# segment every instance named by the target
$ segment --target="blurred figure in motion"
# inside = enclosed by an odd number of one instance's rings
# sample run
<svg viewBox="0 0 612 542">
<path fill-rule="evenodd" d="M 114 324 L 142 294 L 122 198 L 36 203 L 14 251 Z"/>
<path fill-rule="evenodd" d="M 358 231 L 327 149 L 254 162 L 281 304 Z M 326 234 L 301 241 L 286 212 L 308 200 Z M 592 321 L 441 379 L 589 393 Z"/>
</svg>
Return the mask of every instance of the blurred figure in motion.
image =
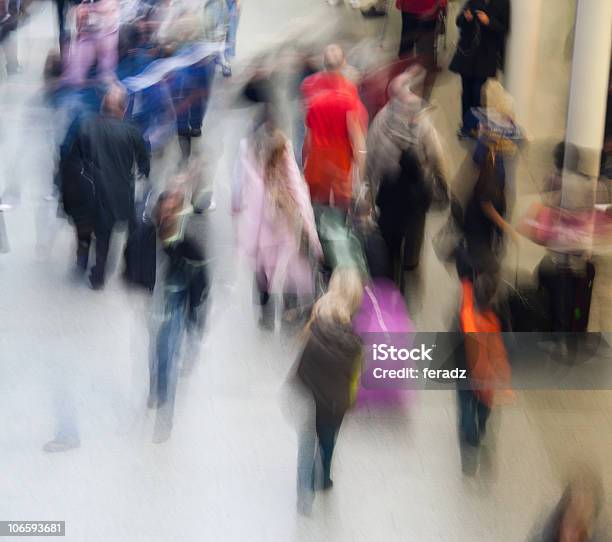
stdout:
<svg viewBox="0 0 612 542">
<path fill-rule="evenodd" d="M 346 64 L 344 53 L 338 45 L 332 44 L 325 49 L 324 56 L 325 71 L 306 78 L 301 87 L 306 106 L 305 122 L 307 130 L 304 145 L 304 172 L 313 203 L 335 206 L 346 209 L 350 206 L 353 190 L 353 177 L 363 174 L 366 154 L 365 139 L 365 131 L 367 123 L 367 113 L 359 98 L 357 88 L 352 82 L 343 75 Z"/>
<path fill-rule="evenodd" d="M 226 0 L 228 12 L 228 21 L 227 30 L 225 38 L 225 47 L 221 63 L 222 72 L 223 76 L 228 77 L 232 75 L 231 61 L 236 55 L 236 40 L 241 8 L 241 0 Z"/>
<path fill-rule="evenodd" d="M 462 76 L 462 125 L 457 133 L 460 138 L 476 138 L 478 122 L 471 109 L 481 106 L 481 89 L 488 79 L 496 77 L 498 69 L 503 69 L 506 38 L 510 28 L 510 0 L 468 0 L 456 19 L 456 23 L 460 31 L 460 37 L 455 54 L 448 69 Z"/>
<path fill-rule="evenodd" d="M 262 307 L 260 325 L 266 328 L 274 327 L 273 306 L 269 301 L 273 289 L 278 288 L 285 298 L 285 319 L 293 320 L 296 316 L 297 302 L 310 300 L 314 293 L 313 273 L 309 259 L 310 254 L 318 261 L 321 257 L 321 250 L 307 189 L 296 164 L 290 144 L 284 133 L 265 124 L 257 130 L 250 141 L 244 139 L 241 143 L 234 185 L 233 210 L 238 216 L 238 239 L 241 249 L 251 263 L 254 270 L 259 302 Z"/>
<path fill-rule="evenodd" d="M 204 330 L 206 303 L 210 283 L 205 242 L 206 219 L 204 215 L 195 213 L 186 196 L 185 188 L 180 186 L 162 193 L 159 197 L 154 214 L 158 230 L 158 237 L 163 249 L 163 257 L 160 263 L 158 293 L 161 321 L 156 339 L 155 352 L 150 364 L 150 382 L 148 404 L 149 408 L 158 408 L 154 438 L 155 442 L 163 442 L 169 438 L 172 429 L 174 406 L 179 367 L 179 353 L 184 345 L 183 364 L 183 374 L 188 374 L 199 356 L 199 348 Z"/>
<path fill-rule="evenodd" d="M 588 467 L 581 467 L 567 485 L 559 503 L 543 527 L 537 528 L 535 534 L 529 538 L 529 542 L 602 542 L 610 539 L 611 534 L 605 525 L 605 518 L 602 518 L 602 513 L 605 495 L 601 476 Z"/>
<path fill-rule="evenodd" d="M 176 136 L 176 117 L 169 85 L 166 79 L 161 79 L 129 93 L 128 107 L 125 115 L 139 127 L 153 155 L 161 155 L 169 142 Z M 127 24 L 121 27 L 119 42 L 119 63 L 117 69 L 117 76 L 122 81 L 133 81 L 138 79 L 138 75 L 146 71 L 157 58 L 161 51 L 156 42 L 152 30 L 157 24 L 154 19 L 156 13 L 153 8 L 145 11 L 137 23 Z"/>
<path fill-rule="evenodd" d="M 157 36 L 166 54 L 180 56 L 184 55 L 192 59 L 191 64 L 173 70 L 170 79 L 170 84 L 176 116 L 176 124 L 179 137 L 189 143 L 192 138 L 201 137 L 202 125 L 208 105 L 216 68 L 222 50 L 227 28 L 227 8 L 225 0 L 197 0 L 191 3 L 174 2 L 169 4 Z"/>
<path fill-rule="evenodd" d="M 142 136 L 137 127 L 123 120 L 126 108 L 126 92 L 118 86 L 111 86 L 103 100 L 101 114 L 88 117 L 81 125 L 70 152 L 72 163 L 71 174 L 63 179 L 64 206 L 68 197 L 79 213 L 79 220 L 72 210 L 66 211 L 74 217 L 78 236 L 77 264 L 82 270 L 87 270 L 91 239 L 95 235 L 96 261 L 89 278 L 92 289 L 100 289 L 104 286 L 106 265 L 111 235 L 115 226 L 126 223 L 133 214 L 134 198 L 134 172 L 135 166 L 141 175 L 148 176 L 150 167 L 149 154 Z"/>
<path fill-rule="evenodd" d="M 428 182 L 432 182 L 431 187 L 436 202 L 445 205 L 448 201 L 447 166 L 445 162 L 438 134 L 434 126 L 430 107 L 416 92 L 425 77 L 425 70 L 419 65 L 410 68 L 404 73 L 393 80 L 389 88 L 390 101 L 375 117 L 369 129 L 367 141 L 368 154 L 366 164 L 366 180 L 374 202 L 377 197 L 379 188 L 384 175 L 397 176 L 400 168 L 400 156 L 404 150 L 411 149 L 416 156 Z"/>
<path fill-rule="evenodd" d="M 202 125 L 207 108 L 214 77 L 216 62 L 216 56 L 210 56 L 197 63 L 181 70 L 176 74 L 172 82 L 173 98 L 176 114 L 178 136 L 185 138 L 193 138 L 200 137 L 202 133 Z"/>
<path fill-rule="evenodd" d="M 301 86 L 306 79 L 312 75 L 316 74 L 319 69 L 320 58 L 308 47 L 305 47 L 301 50 L 297 51 L 294 68 L 295 72 L 294 76 L 295 78 L 294 83 L 291 88 L 292 94 L 291 96 L 295 112 L 295 116 L 292 133 L 292 138 L 296 159 L 301 170 L 303 170 L 303 149 L 306 131 L 305 122 L 305 107 L 302 99 L 301 90 Z"/>
<path fill-rule="evenodd" d="M 400 44 L 398 57 L 402 57 L 415 54 L 423 58 L 427 65 L 433 64 L 435 31 L 440 10 L 447 10 L 447 0 L 396 0 L 396 7 L 400 10 L 402 21 Z"/>
<path fill-rule="evenodd" d="M 119 23 L 120 19 L 120 6 L 118 0 L 99 0 L 95 2 L 86 2 L 79 4 L 75 7 L 76 21 L 76 34 L 71 41 L 66 62 L 66 72 L 65 76 L 68 83 L 80 87 L 88 78 L 90 70 L 95 66 L 97 78 L 108 83 L 116 79 L 114 72 L 117 66 L 118 58 Z"/>
<path fill-rule="evenodd" d="M 68 44 L 69 46 L 69 39 L 70 39 L 66 21 L 67 10 L 70 2 L 66 0 L 55 0 L 55 4 L 57 13 L 58 30 L 59 40 L 59 46 L 61 51 L 63 52 Z"/>
<path fill-rule="evenodd" d="M 432 188 L 426 182 L 423 169 L 413 149 L 409 148 L 403 151 L 400 158 L 400 168 L 397 175 L 385 175 L 378 192 L 376 201 L 379 211 L 378 223 L 389 250 L 390 260 L 389 264 L 394 273 L 395 280 L 402 292 L 404 287 L 404 269 L 412 270 L 418 266 L 423 242 L 426 215 L 431 205 L 433 197 Z"/>
<path fill-rule="evenodd" d="M 494 152 L 488 151 L 478 174 L 478 179 L 465 209 L 462 228 L 466 253 L 468 259 L 476 274 L 484 272 L 497 273 L 500 267 L 500 263 L 504 248 L 504 239 L 507 234 L 515 243 L 519 236 L 514 229 L 505 219 L 507 209 L 505 189 L 497 173 Z"/>
<path fill-rule="evenodd" d="M 474 278 L 468 267 L 459 269 L 462 287 L 462 298 L 460 312 L 460 329 L 463 335 L 465 362 L 461 361 L 459 367 L 467 370 L 468 380 L 458 380 L 459 416 L 459 432 L 461 441 L 471 446 L 478 446 L 485 435 L 487 423 L 496 396 L 505 395 L 511 397 L 510 384 L 510 368 L 505 347 L 502 338 L 503 324 L 500 316 L 504 316 L 494 304 L 499 281 L 498 277 L 489 273 L 481 273 Z"/>
<path fill-rule="evenodd" d="M 399 286 L 403 288 L 404 269 L 415 269 L 419 263 L 424 231 L 426 213 L 432 204 L 446 206 L 449 200 L 446 168 L 439 139 L 426 104 L 414 91 L 414 87 L 419 85 L 425 75 L 421 66 L 415 66 L 393 80 L 390 88 L 391 100 L 375 117 L 368 135 L 368 155 L 366 165 L 366 176 L 368 185 L 378 209 L 378 223 L 389 249 L 391 268 Z"/>
<path fill-rule="evenodd" d="M 17 53 L 17 40 L 14 33 L 18 26 L 20 15 L 20 0 L 0 0 L 0 49 L 2 49 L 5 58 L 7 75 L 11 75 L 19 72 L 20 70 Z"/>
<path fill-rule="evenodd" d="M 474 108 L 472 112 L 478 122 L 478 130 L 477 141 L 474 151 L 473 160 L 476 165 L 481 167 L 489 152 L 493 153 L 495 161 L 496 176 L 505 188 L 507 194 L 509 215 L 511 213 L 515 197 L 515 190 L 512 167 L 514 163 L 513 159 L 517 151 L 517 141 L 521 139 L 521 132 L 514 120 L 514 110 L 512 98 L 499 81 L 490 79 L 482 88 L 484 104 L 483 108 Z"/>
<path fill-rule="evenodd" d="M 563 141 L 556 144 L 553 153 L 553 159 L 554 169 L 545 177 L 542 192 L 542 204 L 549 207 L 560 207 L 561 203 L 561 194 L 563 178 L 563 171 L 567 163 L 567 170 L 572 171 L 577 170 L 579 161 L 579 153 L 577 147 L 571 143 Z"/>
<path fill-rule="evenodd" d="M 280 125 L 279 99 L 276 82 L 277 70 L 276 60 L 265 53 L 255 58 L 251 65 L 245 69 L 245 74 L 246 82 L 241 92 L 241 97 L 246 103 L 255 107 L 257 111 L 253 118 L 252 132 L 256 132 L 261 127 L 265 125 L 272 126 L 276 126 Z M 296 154 L 299 162 L 301 158 Z"/>
<path fill-rule="evenodd" d="M 298 508 L 303 514 L 310 511 L 315 489 L 332 489 L 331 466 L 335 443 L 344 415 L 352 403 L 361 352 L 361 341 L 352 328 L 351 322 L 361 303 L 363 288 L 361 278 L 357 271 L 339 267 L 332 276 L 328 291 L 314 305 L 311 319 L 306 328 L 307 336 L 306 344 L 298 362 L 297 379 L 310 399 L 311 409 L 299 436 L 298 465 Z"/>
</svg>

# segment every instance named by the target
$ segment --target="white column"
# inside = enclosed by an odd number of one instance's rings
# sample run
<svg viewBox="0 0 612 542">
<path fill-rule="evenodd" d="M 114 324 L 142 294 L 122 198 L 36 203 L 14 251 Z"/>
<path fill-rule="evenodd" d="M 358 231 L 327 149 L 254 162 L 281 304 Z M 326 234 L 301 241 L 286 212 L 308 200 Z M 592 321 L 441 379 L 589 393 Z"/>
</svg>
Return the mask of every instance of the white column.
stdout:
<svg viewBox="0 0 612 542">
<path fill-rule="evenodd" d="M 528 140 L 532 131 L 533 98 L 537 90 L 536 86 L 538 71 L 538 55 L 541 32 L 542 0 L 511 0 L 511 27 L 509 39 L 507 45 L 505 83 L 506 88 L 513 98 L 517 123 L 521 126 Z"/>
<path fill-rule="evenodd" d="M 579 0 L 577 10 L 567 128 L 567 141 L 577 146 L 581 155 L 580 171 L 589 176 L 598 175 L 605 128 L 605 122 L 612 41 L 612 0 Z"/>
</svg>

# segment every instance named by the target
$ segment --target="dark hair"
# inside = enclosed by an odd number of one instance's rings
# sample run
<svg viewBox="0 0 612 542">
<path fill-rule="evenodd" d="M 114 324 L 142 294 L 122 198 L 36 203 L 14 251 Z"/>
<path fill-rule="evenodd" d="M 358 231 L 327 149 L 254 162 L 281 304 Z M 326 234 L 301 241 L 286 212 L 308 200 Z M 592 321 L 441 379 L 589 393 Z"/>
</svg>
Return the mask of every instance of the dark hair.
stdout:
<svg viewBox="0 0 612 542">
<path fill-rule="evenodd" d="M 178 190 L 165 190 L 164 192 L 160 193 L 154 207 L 152 214 L 153 220 L 156 225 L 159 226 L 161 217 L 160 216 L 161 208 L 164 202 L 178 194 L 182 194 L 184 198 L 185 194 Z"/>
<path fill-rule="evenodd" d="M 61 57 L 59 51 L 52 50 L 48 54 L 45 62 L 44 73 L 44 78 L 48 81 L 60 77 L 62 73 L 62 64 Z"/>
<path fill-rule="evenodd" d="M 565 169 L 572 172 L 577 172 L 579 164 L 579 153 L 578 149 L 574 144 L 563 141 L 556 145 L 554 151 L 554 164 L 558 171 Z"/>
</svg>

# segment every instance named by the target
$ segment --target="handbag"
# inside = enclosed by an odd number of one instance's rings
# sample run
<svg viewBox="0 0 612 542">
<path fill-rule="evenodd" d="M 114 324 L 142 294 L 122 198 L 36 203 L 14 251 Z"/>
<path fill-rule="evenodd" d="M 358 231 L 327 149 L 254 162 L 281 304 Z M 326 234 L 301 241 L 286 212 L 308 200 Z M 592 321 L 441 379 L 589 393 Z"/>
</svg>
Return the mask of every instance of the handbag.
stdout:
<svg viewBox="0 0 612 542">
<path fill-rule="evenodd" d="M 450 201 L 450 210 L 448 218 L 446 222 L 438 232 L 434 236 L 432 240 L 432 245 L 437 258 L 443 263 L 450 263 L 454 260 L 454 256 L 457 248 L 460 244 L 463 237 L 462 227 L 463 213 L 461 206 L 455 197 L 451 194 Z"/>
</svg>

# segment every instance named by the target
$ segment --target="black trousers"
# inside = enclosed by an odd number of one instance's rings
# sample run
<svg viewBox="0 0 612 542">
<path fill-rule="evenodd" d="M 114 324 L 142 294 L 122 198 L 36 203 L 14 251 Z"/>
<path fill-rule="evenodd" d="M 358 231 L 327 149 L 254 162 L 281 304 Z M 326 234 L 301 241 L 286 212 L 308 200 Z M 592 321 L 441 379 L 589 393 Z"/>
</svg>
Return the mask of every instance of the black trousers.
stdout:
<svg viewBox="0 0 612 542">
<path fill-rule="evenodd" d="M 434 46 L 436 19 L 424 20 L 413 14 L 401 11 L 402 24 L 399 54 L 400 58 L 414 54 L 424 57 L 427 63 L 429 61 L 433 62 Z"/>
<path fill-rule="evenodd" d="M 63 47 L 68 38 L 66 27 L 66 18 L 67 0 L 55 0 L 56 4 L 58 20 L 59 37 L 60 43 L 60 47 Z"/>
<path fill-rule="evenodd" d="M 96 227 L 94 232 L 96 240 L 96 256 L 95 265 L 91 271 L 91 279 L 92 283 L 103 284 L 105 277 L 105 271 L 108 255 L 112 229 L 113 228 L 103 227 Z"/>
<path fill-rule="evenodd" d="M 331 482 L 331 464 L 337 436 L 342 422 L 343 416 L 339 415 L 333 415 L 319 405 L 316 406 L 316 431 L 321 459 L 323 474 L 323 483 Z"/>
<path fill-rule="evenodd" d="M 481 98 L 482 88 L 488 79 L 485 78 L 461 75 L 462 85 L 462 131 L 467 133 L 478 128 L 478 121 L 472 112 L 472 108 L 477 108 L 481 106 Z"/>
<path fill-rule="evenodd" d="M 98 226 L 94 227 L 89 225 L 80 224 L 76 226 L 77 240 L 77 264 L 84 269 L 86 269 L 93 235 L 95 235 L 95 252 L 96 250 L 95 265 L 91 271 L 91 281 L 95 284 L 104 284 L 106 262 L 107 262 L 111 236 L 112 234 L 112 227 L 103 226 L 105 227 Z"/>
<path fill-rule="evenodd" d="M 466 389 L 458 389 L 459 409 L 459 425 L 462 436 L 469 445 L 478 446 L 486 431 L 486 424 L 491 412 L 489 407 L 480 401 L 472 390 Z"/>
<path fill-rule="evenodd" d="M 93 226 L 86 224 L 76 224 L 77 248 L 77 264 L 84 269 L 87 267 L 91 242 L 93 231 Z"/>
</svg>

